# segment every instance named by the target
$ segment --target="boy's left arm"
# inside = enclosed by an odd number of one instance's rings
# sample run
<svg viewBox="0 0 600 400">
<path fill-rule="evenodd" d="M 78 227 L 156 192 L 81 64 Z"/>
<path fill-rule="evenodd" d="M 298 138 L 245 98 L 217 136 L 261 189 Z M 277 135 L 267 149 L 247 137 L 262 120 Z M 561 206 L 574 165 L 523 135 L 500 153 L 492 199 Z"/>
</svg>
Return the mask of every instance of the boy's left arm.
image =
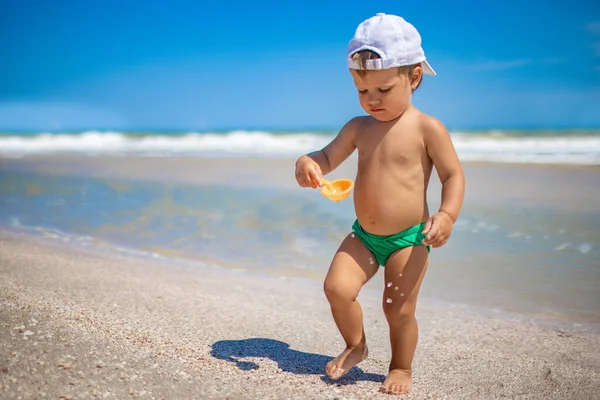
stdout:
<svg viewBox="0 0 600 400">
<path fill-rule="evenodd" d="M 423 233 L 427 236 L 423 243 L 435 247 L 440 247 L 445 244 L 451 234 L 454 223 L 458 218 L 463 201 L 465 189 L 465 179 L 463 170 L 449 134 L 447 130 L 441 122 L 432 117 L 427 117 L 423 123 L 424 141 L 426 149 L 438 173 L 442 186 L 442 197 L 439 211 L 431 216 L 427 222 Z"/>
</svg>

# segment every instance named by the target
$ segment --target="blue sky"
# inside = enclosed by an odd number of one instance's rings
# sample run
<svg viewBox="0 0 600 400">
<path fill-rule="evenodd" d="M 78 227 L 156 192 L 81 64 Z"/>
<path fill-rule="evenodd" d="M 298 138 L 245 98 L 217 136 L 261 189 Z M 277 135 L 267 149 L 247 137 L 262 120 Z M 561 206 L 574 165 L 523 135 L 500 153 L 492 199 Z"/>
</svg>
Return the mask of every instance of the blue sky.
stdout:
<svg viewBox="0 0 600 400">
<path fill-rule="evenodd" d="M 439 76 L 426 78 L 413 100 L 416 106 L 440 119 L 450 129 L 476 129 L 600 127 L 600 1 L 544 1 L 507 0 L 494 2 L 456 1 L 407 2 L 403 1 L 216 1 L 56 1 L 0 0 L 0 131 L 68 131 L 88 129 L 204 131 L 234 129 L 336 129 L 353 116 L 362 113 L 345 62 L 346 46 L 358 23 L 380 11 L 403 16 L 420 30 L 426 55 Z"/>
</svg>

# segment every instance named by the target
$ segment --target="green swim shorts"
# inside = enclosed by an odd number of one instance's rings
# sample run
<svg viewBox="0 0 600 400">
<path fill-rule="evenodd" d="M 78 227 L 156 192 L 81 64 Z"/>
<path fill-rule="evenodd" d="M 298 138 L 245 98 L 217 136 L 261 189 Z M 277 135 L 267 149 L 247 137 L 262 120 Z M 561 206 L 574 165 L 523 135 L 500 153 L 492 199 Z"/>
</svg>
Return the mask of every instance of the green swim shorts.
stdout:
<svg viewBox="0 0 600 400">
<path fill-rule="evenodd" d="M 354 233 L 359 237 L 362 242 L 374 255 L 379 265 L 384 266 L 391 255 L 396 251 L 406 247 L 419 245 L 423 245 L 423 241 L 426 237 L 422 232 L 426 224 L 425 222 L 414 226 L 396 234 L 387 236 L 385 235 L 376 235 L 366 232 L 359 223 L 357 219 L 352 226 Z M 428 253 L 432 247 L 427 246 Z"/>
</svg>

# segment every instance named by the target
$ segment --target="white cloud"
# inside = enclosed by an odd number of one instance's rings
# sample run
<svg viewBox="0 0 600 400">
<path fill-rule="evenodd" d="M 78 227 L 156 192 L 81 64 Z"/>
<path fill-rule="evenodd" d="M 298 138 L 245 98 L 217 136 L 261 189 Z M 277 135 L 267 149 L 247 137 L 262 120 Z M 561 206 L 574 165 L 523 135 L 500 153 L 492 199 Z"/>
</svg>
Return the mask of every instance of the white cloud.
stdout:
<svg viewBox="0 0 600 400">
<path fill-rule="evenodd" d="M 569 59 L 565 57 L 556 57 L 554 58 L 546 58 L 539 60 L 544 64 L 556 64 L 565 62 Z"/>
<path fill-rule="evenodd" d="M 532 63 L 532 59 L 516 59 L 514 60 L 509 60 L 503 61 L 495 60 L 491 60 L 479 62 L 472 64 L 472 67 L 479 70 L 504 70 L 518 68 Z"/>
<path fill-rule="evenodd" d="M 591 22 L 585 25 L 584 29 L 589 33 L 592 34 L 600 34 L 600 21 L 594 21 L 596 22 Z"/>
<path fill-rule="evenodd" d="M 569 58 L 556 56 L 554 57 L 534 58 L 524 58 L 508 60 L 477 59 L 472 61 L 452 59 L 444 59 L 435 63 L 442 66 L 440 70 L 451 68 L 470 69 L 478 71 L 500 71 L 513 70 L 534 64 L 537 66 L 548 67 L 569 61 Z"/>
</svg>

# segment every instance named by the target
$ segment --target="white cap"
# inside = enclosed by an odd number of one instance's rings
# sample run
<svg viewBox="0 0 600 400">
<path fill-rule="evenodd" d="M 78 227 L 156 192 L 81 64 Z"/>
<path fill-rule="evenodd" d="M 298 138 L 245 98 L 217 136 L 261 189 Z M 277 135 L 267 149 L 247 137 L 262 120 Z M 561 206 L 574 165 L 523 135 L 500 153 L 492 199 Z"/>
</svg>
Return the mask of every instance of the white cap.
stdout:
<svg viewBox="0 0 600 400">
<path fill-rule="evenodd" d="M 424 73 L 430 75 L 437 75 L 427 61 L 421 45 L 421 37 L 416 28 L 401 17 L 395 15 L 379 13 L 374 16 L 362 22 L 357 28 L 354 36 L 348 46 L 347 60 L 349 69 L 360 69 L 359 64 L 350 57 L 355 53 L 362 50 L 370 50 L 378 54 L 381 59 L 367 60 L 364 67 L 369 70 L 385 69 L 402 66 L 417 64 L 421 64 Z"/>
</svg>

